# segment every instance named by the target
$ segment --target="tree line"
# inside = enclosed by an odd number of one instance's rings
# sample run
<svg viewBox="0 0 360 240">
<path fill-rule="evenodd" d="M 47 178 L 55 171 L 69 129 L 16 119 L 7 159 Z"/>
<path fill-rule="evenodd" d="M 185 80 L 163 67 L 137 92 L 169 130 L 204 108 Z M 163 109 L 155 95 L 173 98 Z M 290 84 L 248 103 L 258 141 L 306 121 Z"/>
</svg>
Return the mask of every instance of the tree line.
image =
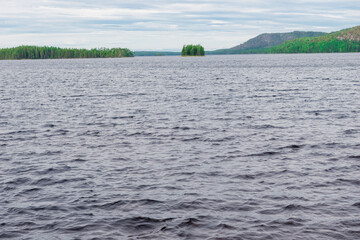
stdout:
<svg viewBox="0 0 360 240">
<path fill-rule="evenodd" d="M 130 57 L 134 56 L 133 52 L 126 48 L 100 48 L 88 50 L 89 49 L 77 49 L 67 48 L 49 47 L 27 46 L 18 46 L 20 47 L 8 48 L 0 49 L 0 60 L 27 59 L 51 59 L 74 58 L 109 58 Z"/>
<path fill-rule="evenodd" d="M 308 39 L 302 39 L 294 40 L 272 48 L 265 50 L 265 53 L 324 53 L 347 52 L 360 52 L 360 41 L 354 41 L 340 40 L 335 38 L 327 41 L 316 41 L 306 38 Z"/>
<path fill-rule="evenodd" d="M 301 38 L 286 42 L 280 45 L 264 50 L 263 53 L 325 53 L 348 52 L 360 52 L 360 40 L 359 42 L 360 34 L 360 27 L 353 27 L 355 28 L 347 29 L 343 30 L 318 37 L 311 37 Z"/>
<path fill-rule="evenodd" d="M 184 45 L 182 49 L 181 56 L 204 56 L 205 54 L 204 48 L 200 45 Z"/>
</svg>

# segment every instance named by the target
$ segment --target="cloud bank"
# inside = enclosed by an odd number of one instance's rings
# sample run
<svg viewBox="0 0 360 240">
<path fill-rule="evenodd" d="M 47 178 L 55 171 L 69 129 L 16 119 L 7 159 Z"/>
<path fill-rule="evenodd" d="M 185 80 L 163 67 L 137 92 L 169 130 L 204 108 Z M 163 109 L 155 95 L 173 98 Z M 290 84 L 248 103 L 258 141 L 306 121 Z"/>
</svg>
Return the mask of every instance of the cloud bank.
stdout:
<svg viewBox="0 0 360 240">
<path fill-rule="evenodd" d="M 82 47 L 86 48 L 99 47 L 127 47 L 133 50 L 178 50 L 186 43 L 199 43 L 204 45 L 207 50 L 233 47 L 263 32 L 284 32 L 296 30 L 306 30 L 330 32 L 360 24 L 360 2 L 347 0 L 338 1 L 332 0 L 272 0 L 268 1 L 260 0 L 245 1 L 241 0 L 188 0 L 182 1 L 166 0 L 155 0 L 151 1 L 139 0 L 130 1 L 102 0 L 77 0 L 0 0 L 0 47 L 9 47 L 26 44 L 39 45 L 50 45 L 64 47 Z"/>
</svg>

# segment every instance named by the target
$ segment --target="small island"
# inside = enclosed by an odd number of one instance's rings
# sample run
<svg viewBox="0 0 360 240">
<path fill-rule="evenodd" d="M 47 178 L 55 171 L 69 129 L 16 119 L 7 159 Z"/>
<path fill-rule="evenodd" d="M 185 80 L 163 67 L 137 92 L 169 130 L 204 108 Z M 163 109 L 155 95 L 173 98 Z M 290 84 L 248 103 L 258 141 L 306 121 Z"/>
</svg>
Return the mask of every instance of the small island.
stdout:
<svg viewBox="0 0 360 240">
<path fill-rule="evenodd" d="M 111 58 L 130 57 L 134 56 L 133 52 L 126 48 L 114 48 L 110 49 L 106 48 L 90 49 L 91 50 L 85 49 L 61 48 L 57 47 L 53 47 L 23 46 L 17 47 L 0 49 L 0 60 L 30 59 L 53 59 L 76 58 Z"/>
<path fill-rule="evenodd" d="M 184 45 L 181 54 L 181 56 L 204 56 L 205 54 L 204 48 L 201 45 L 197 44 L 199 45 Z"/>
</svg>

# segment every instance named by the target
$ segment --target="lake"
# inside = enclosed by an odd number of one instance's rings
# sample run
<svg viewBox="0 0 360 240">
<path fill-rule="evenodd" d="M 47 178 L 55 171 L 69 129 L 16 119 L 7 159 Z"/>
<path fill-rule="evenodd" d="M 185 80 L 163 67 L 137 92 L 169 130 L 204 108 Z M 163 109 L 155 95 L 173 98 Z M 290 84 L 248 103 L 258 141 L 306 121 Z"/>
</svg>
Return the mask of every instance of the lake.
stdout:
<svg viewBox="0 0 360 240">
<path fill-rule="evenodd" d="M 252 55 L 208 56 L 200 58 L 162 57 L 143 57 L 112 59 L 85 59 L 0 61 L 0 238 L 7 239 L 262 239 L 350 239 L 360 239 L 360 53 L 346 54 Z"/>
</svg>

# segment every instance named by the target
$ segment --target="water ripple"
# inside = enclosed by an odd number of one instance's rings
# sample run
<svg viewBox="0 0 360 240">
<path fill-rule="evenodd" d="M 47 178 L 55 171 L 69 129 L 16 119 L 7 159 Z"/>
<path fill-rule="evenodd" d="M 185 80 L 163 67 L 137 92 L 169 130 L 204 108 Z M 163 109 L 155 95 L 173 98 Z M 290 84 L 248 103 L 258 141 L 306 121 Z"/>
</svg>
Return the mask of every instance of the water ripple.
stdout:
<svg viewBox="0 0 360 240">
<path fill-rule="evenodd" d="M 212 56 L 201 58 L 159 57 L 142 57 L 127 59 L 90 59 L 7 61 L 0 61 L 0 168 L 0 239 L 203 239 L 220 240 L 299 239 L 350 240 L 359 239 L 360 204 L 359 200 L 360 140 L 359 54 L 312 54 L 308 55 L 256 55 Z"/>
</svg>

